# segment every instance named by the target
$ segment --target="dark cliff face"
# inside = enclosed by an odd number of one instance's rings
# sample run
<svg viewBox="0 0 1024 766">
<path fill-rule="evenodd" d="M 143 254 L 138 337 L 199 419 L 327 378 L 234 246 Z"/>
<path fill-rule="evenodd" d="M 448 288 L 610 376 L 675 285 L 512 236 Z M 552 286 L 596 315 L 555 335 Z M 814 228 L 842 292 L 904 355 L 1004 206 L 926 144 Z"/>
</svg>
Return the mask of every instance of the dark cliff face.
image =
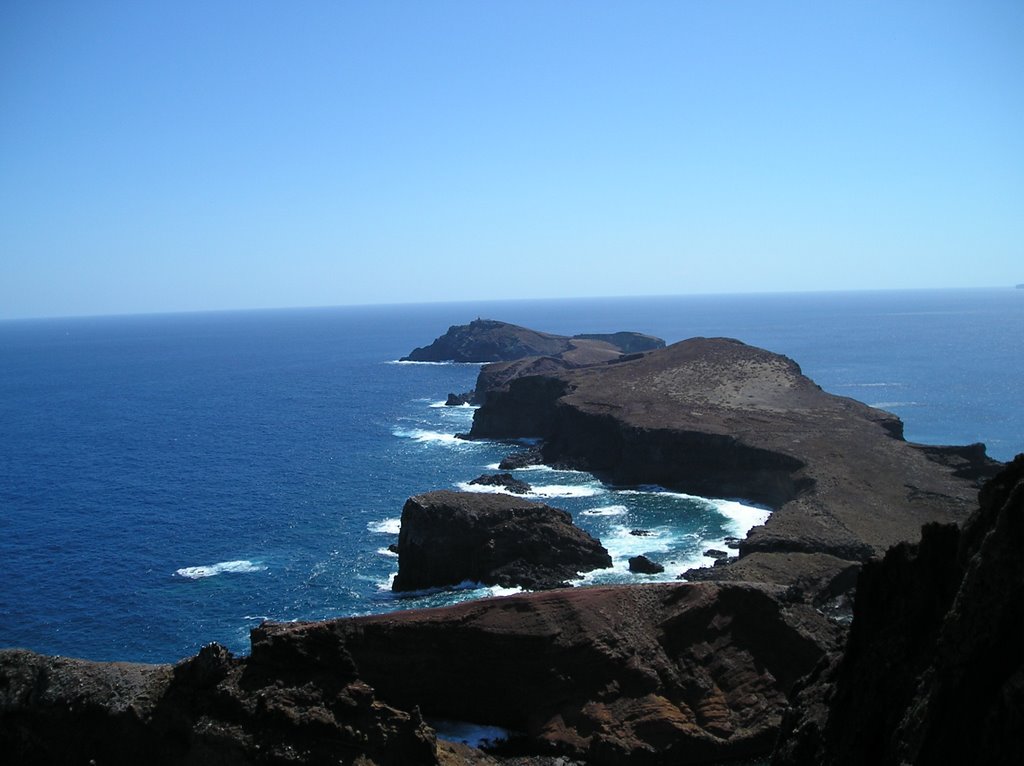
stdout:
<svg viewBox="0 0 1024 766">
<path fill-rule="evenodd" d="M 1020 456 L 980 492 L 980 506 L 961 530 L 953 525 L 926 525 L 919 543 L 897 545 L 880 561 L 865 565 L 858 581 L 854 618 L 845 652 L 804 680 L 786 719 L 773 764 L 919 764 L 964 763 L 1018 764 L 1024 762 L 1024 471 L 1024 456 Z"/>
<path fill-rule="evenodd" d="M 437 763 L 434 735 L 418 717 L 382 704 L 369 686 L 356 677 L 353 661 L 336 642 L 275 643 L 255 632 L 251 659 L 237 659 L 216 644 L 204 648 L 198 655 L 172 667 L 93 662 L 41 656 L 21 650 L 0 651 L 0 749 L 7 764 L 165 764 L 169 766 L 211 764 L 372 764 L 393 766 Z"/>
<path fill-rule="evenodd" d="M 612 566 L 612 559 L 601 543 L 573 524 L 570 515 L 564 511 L 506 494 L 485 494 L 445 491 L 437 491 L 410 498 L 403 508 L 398 546 L 399 568 L 393 587 L 396 592 L 457 585 L 466 580 L 491 585 L 518 586 L 534 589 L 558 587 L 588 571 Z"/>
</svg>

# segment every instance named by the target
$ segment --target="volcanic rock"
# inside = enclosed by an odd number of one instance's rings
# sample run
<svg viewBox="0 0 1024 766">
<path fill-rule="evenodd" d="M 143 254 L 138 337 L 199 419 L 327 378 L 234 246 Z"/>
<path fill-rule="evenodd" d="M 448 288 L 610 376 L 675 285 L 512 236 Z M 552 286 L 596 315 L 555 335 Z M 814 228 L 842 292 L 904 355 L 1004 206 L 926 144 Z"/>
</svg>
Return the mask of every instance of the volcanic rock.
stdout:
<svg viewBox="0 0 1024 766">
<path fill-rule="evenodd" d="M 530 447 L 532 448 L 511 454 L 502 459 L 499 465 L 499 470 L 513 470 L 543 463 L 543 455 L 539 448 Z"/>
<path fill-rule="evenodd" d="M 469 482 L 470 485 L 491 486 L 496 486 L 501 487 L 513 494 L 528 494 L 532 489 L 531 485 L 514 477 L 509 473 L 500 473 L 483 475 Z"/>
<path fill-rule="evenodd" d="M 654 561 L 643 555 L 628 558 L 628 567 L 631 572 L 643 574 L 656 574 L 664 572 L 664 566 Z"/>
<path fill-rule="evenodd" d="M 466 581 L 492 585 L 538 589 L 557 587 L 587 571 L 612 566 L 611 558 L 600 542 L 574 525 L 568 512 L 505 494 L 452 492 L 441 490 L 411 497 L 403 508 L 398 546 L 399 570 L 393 585 L 395 592 L 454 586 Z"/>
<path fill-rule="evenodd" d="M 865 563 L 857 584 L 853 620 L 845 652 L 817 669 L 800 684 L 773 759 L 773 764 L 894 764 L 970 763 L 1017 764 L 1024 762 L 1024 555 L 1024 454 L 1020 456 L 980 492 L 980 507 L 963 526 L 930 524 L 923 528 L 919 544 L 897 544 L 882 560 Z"/>
<path fill-rule="evenodd" d="M 390 705 L 422 711 L 425 716 L 499 726 L 525 733 L 517 748 L 524 754 L 560 755 L 600 766 L 691 763 L 750 756 L 770 751 L 792 684 L 838 646 L 841 630 L 810 606 L 784 601 L 784 589 L 769 586 L 699 583 L 575 588 L 466 602 L 450 607 L 315 623 L 265 624 L 261 632 L 282 645 L 342 646 L 358 667 L 361 676 Z"/>
<path fill-rule="evenodd" d="M 898 541 L 916 539 L 921 525 L 930 521 L 952 522 L 966 518 L 980 480 L 1000 465 L 984 457 L 984 448 L 924 448 L 902 440 L 902 423 L 896 416 L 820 390 L 791 359 L 729 339 L 694 338 L 628 361 L 516 378 L 503 390 L 493 390 L 475 415 L 471 435 L 476 438 L 541 437 L 545 462 L 584 468 L 617 485 L 653 484 L 706 497 L 742 497 L 775 509 L 766 525 L 754 528 L 740 547 L 740 558 L 715 570 L 713 577 L 789 584 L 798 579 L 806 585 L 809 598 L 815 596 L 848 567 L 880 554 Z"/>
<path fill-rule="evenodd" d="M 473 391 L 460 394 L 449 393 L 445 402 L 445 406 L 463 406 L 471 403 L 474 398 L 474 393 Z"/>
<path fill-rule="evenodd" d="M 356 677 L 354 663 L 339 644 L 263 642 L 255 630 L 252 657 L 239 660 L 215 643 L 203 648 L 198 655 L 173 666 L 98 662 L 43 656 L 24 650 L 0 650 L 0 751 L 10 764 L 155 764 L 159 766 L 202 764 L 317 764 L 332 763 L 388 766 L 437 763 L 435 736 L 417 714 L 400 711 L 381 702 L 370 687 Z"/>
</svg>

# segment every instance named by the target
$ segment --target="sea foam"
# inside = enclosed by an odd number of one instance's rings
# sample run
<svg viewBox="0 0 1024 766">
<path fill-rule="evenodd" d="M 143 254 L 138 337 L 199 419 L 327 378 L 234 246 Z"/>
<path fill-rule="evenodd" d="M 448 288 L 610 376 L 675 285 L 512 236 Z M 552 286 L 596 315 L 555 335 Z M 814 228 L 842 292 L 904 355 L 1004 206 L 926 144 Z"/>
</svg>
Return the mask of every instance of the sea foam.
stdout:
<svg viewBox="0 0 1024 766">
<path fill-rule="evenodd" d="M 390 534 L 396 535 L 400 533 L 401 527 L 401 519 L 396 517 L 391 518 L 387 518 L 381 521 L 370 522 L 366 525 L 368 530 L 373 533 Z"/>
<path fill-rule="evenodd" d="M 176 570 L 174 574 L 187 579 L 201 579 L 227 573 L 248 573 L 262 571 L 267 567 L 249 560 L 235 560 L 200 566 L 184 567 Z"/>
</svg>

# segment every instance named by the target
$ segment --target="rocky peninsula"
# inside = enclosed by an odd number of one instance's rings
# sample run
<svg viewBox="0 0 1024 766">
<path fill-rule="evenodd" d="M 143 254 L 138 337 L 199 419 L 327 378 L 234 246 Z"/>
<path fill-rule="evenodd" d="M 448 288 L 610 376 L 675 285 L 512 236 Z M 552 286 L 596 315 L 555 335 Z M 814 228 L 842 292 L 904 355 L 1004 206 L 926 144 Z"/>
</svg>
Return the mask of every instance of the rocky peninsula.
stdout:
<svg viewBox="0 0 1024 766">
<path fill-rule="evenodd" d="M 540 437 L 539 452 L 519 459 L 578 466 L 616 484 L 650 484 L 713 497 L 739 497 L 772 507 L 771 519 L 739 542 L 739 559 L 687 574 L 692 582 L 558 589 L 431 609 L 313 623 L 264 624 L 251 632 L 251 656 L 237 659 L 215 644 L 175 666 L 139 666 L 44 657 L 20 650 L 0 651 L 0 748 L 18 763 L 500 764 L 523 766 L 709 763 L 774 754 L 776 763 L 934 763 L 939 753 L 955 753 L 958 762 L 1020 763 L 1024 726 L 1021 648 L 1024 644 L 1024 457 L 1005 469 L 985 456 L 984 446 L 931 447 L 907 443 L 898 417 L 822 391 L 790 359 L 728 339 L 696 338 L 669 347 L 624 351 L 580 367 L 537 355 L 491 387 L 473 422 L 473 438 Z M 504 495 L 486 495 L 469 505 L 495 504 L 497 515 L 472 527 L 489 531 L 472 548 L 512 550 L 490 569 L 514 571 L 550 548 L 541 540 L 517 550 L 518 530 L 498 545 L 510 508 L 520 508 L 536 530 L 551 522 L 579 549 L 592 547 L 538 504 Z M 401 568 L 429 547 L 458 544 L 462 533 L 412 520 L 433 508 L 452 518 L 474 515 L 453 492 L 411 497 L 398 548 Z M 453 719 L 506 727 L 516 733 L 506 747 L 487 754 L 436 739 L 428 720 Z M 852 627 L 836 604 L 855 597 Z M 442 559 L 468 556 L 448 547 Z"/>
<path fill-rule="evenodd" d="M 901 421 L 894 415 L 821 390 L 788 358 L 729 339 L 695 338 L 635 357 L 595 366 L 520 377 L 489 393 L 486 404 L 475 413 L 471 438 L 540 437 L 542 461 L 589 470 L 614 485 L 654 484 L 702 496 L 744 498 L 774 509 L 766 525 L 754 528 L 741 544 L 736 562 L 693 574 L 720 580 L 764 582 L 800 587 L 812 598 L 840 592 L 850 587 L 858 565 L 897 543 L 916 539 L 922 523 L 962 521 L 973 508 L 978 485 L 1000 466 L 986 457 L 983 445 L 952 448 L 918 446 L 903 440 Z"/>
</svg>

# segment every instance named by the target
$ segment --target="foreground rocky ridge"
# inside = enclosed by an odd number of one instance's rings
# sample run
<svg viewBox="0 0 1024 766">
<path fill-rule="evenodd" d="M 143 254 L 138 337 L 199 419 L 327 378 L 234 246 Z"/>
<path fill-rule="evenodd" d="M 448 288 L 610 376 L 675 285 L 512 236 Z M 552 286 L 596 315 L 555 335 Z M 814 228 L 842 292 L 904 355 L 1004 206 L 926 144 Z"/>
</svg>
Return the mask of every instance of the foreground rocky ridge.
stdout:
<svg viewBox="0 0 1024 766">
<path fill-rule="evenodd" d="M 1020 455 L 980 494 L 980 507 L 964 526 L 930 524 L 923 529 L 919 544 L 901 544 L 888 551 L 883 560 L 866 563 L 858 581 L 854 618 L 845 652 L 836 654 L 801 683 L 772 761 L 775 766 L 807 764 L 907 764 L 962 763 L 1017 764 L 1024 762 L 1024 556 L 1024 455 Z"/>
<path fill-rule="evenodd" d="M 916 539 L 921 525 L 930 521 L 953 522 L 967 518 L 980 480 L 994 473 L 999 464 L 986 458 L 983 445 L 960 448 L 919 447 L 902 440 L 902 424 L 896 416 L 821 390 L 788 358 L 729 339 L 696 338 L 613 364 L 520 377 L 491 395 L 475 414 L 471 437 L 482 438 L 542 437 L 543 461 L 590 470 L 613 484 L 651 484 L 710 497 L 739 497 L 768 505 L 775 511 L 764 526 L 754 528 L 740 546 L 739 560 L 694 576 L 800 585 L 813 598 L 852 586 L 850 568 L 901 541 Z"/>
<path fill-rule="evenodd" d="M 51 658 L 16 650 L 0 651 L 0 747 L 17 763 L 111 763 L 396 764 L 471 763 L 482 754 L 441 748 L 420 715 L 503 726 L 523 733 L 513 748 L 538 757 L 558 755 L 602 765 L 700 762 L 766 752 L 771 747 L 791 685 L 838 645 L 841 630 L 807 605 L 787 603 L 779 588 L 734 584 L 660 584 L 560 590 L 470 602 L 451 607 L 314 623 L 265 624 L 252 631 L 252 656 L 236 659 L 215 644 L 178 666 L 133 666 Z"/>
</svg>

